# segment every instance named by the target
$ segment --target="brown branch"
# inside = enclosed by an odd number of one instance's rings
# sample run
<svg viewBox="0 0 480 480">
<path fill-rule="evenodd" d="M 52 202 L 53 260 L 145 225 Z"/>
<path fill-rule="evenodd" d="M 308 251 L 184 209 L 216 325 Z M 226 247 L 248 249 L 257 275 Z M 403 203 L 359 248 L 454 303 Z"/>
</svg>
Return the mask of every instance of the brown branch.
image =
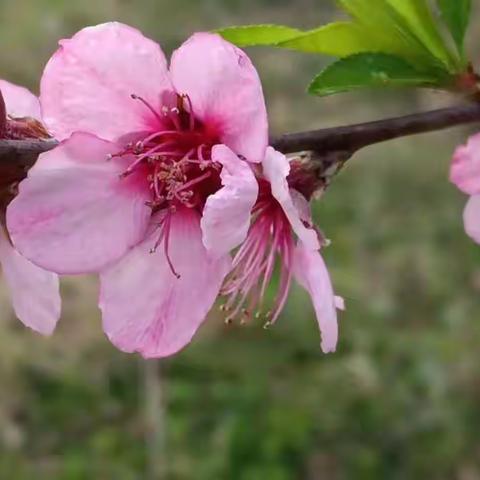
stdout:
<svg viewBox="0 0 480 480">
<path fill-rule="evenodd" d="M 28 140 L 0 140 L 0 160 L 4 156 L 13 153 L 21 155 L 21 154 L 26 153 L 28 154 L 35 153 L 38 155 L 46 152 L 54 148 L 58 145 L 57 141 L 53 139 L 44 140 L 26 139 Z"/>
<path fill-rule="evenodd" d="M 6 206 L 13 197 L 16 191 L 16 184 L 26 176 L 28 171 L 34 164 L 40 154 L 54 147 L 58 143 L 53 140 L 0 140 L 0 228 Z"/>
<path fill-rule="evenodd" d="M 329 128 L 305 132 L 288 134 L 272 138 L 270 142 L 276 149 L 285 153 L 294 153 L 302 151 L 313 151 L 321 155 L 332 152 L 348 152 L 352 154 L 364 147 L 400 137 L 430 132 L 461 125 L 480 122 L 480 103 L 472 103 L 448 108 L 377 121 L 347 126 Z"/>
<path fill-rule="evenodd" d="M 59 143 L 55 140 L 51 139 L 52 140 L 0 140 L 0 166 L 4 166 L 5 162 L 18 164 L 27 168 L 33 166 L 39 155 L 54 148 Z"/>
<path fill-rule="evenodd" d="M 273 147 L 285 153 L 295 153 L 303 151 L 310 151 L 314 153 L 307 157 L 317 177 L 326 183 L 355 152 L 364 147 L 396 138 L 439 130 L 456 126 L 480 122 L 480 103 L 472 103 L 438 110 L 371 122 L 347 126 L 328 128 L 305 132 L 287 134 L 277 137 L 271 138 L 270 142 Z M 51 150 L 59 143 L 53 140 L 0 140 L 0 167 L 4 167 L 6 162 L 27 169 L 33 165 L 39 154 Z"/>
</svg>

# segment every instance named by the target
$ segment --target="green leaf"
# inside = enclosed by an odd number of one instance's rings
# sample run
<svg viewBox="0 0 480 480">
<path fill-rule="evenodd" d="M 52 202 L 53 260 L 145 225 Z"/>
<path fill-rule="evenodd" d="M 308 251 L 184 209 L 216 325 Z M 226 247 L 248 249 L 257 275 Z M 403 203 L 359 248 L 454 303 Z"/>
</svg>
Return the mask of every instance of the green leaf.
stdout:
<svg viewBox="0 0 480 480">
<path fill-rule="evenodd" d="M 364 26 L 371 36 L 377 38 L 378 46 L 376 50 L 397 54 L 418 65 L 430 66 L 434 68 L 442 68 L 449 71 L 454 70 L 454 62 L 438 31 L 427 4 L 425 0 L 337 0 L 341 7 L 351 15 L 359 25 Z"/>
<path fill-rule="evenodd" d="M 419 71 L 400 57 L 381 53 L 363 53 L 344 58 L 330 65 L 313 80 L 309 88 L 310 93 L 322 96 L 353 90 L 358 88 L 371 87 L 430 86 L 439 85 L 439 79 L 431 77 Z"/>
<path fill-rule="evenodd" d="M 311 53 L 318 53 L 341 57 L 348 56 L 357 53 L 377 50 L 378 44 L 370 37 L 364 28 L 352 22 L 338 22 L 326 25 L 313 30 L 307 31 L 283 42 L 279 42 L 276 46 Z"/>
<path fill-rule="evenodd" d="M 385 0 L 337 0 L 339 4 L 346 12 L 350 14 L 359 25 L 363 26 L 366 31 L 378 41 L 377 50 L 396 54 L 409 58 L 420 58 L 431 55 L 412 33 L 406 29 L 404 24 L 399 26 L 398 22 L 399 16 Z"/>
<path fill-rule="evenodd" d="M 390 28 L 383 35 L 379 35 L 371 26 L 353 22 L 336 22 L 308 31 L 303 31 L 285 26 L 275 25 L 255 25 L 225 28 L 218 31 L 224 38 L 241 47 L 250 46 L 273 46 L 311 53 L 317 53 L 342 57 L 363 52 L 382 51 L 399 54 L 406 53 L 412 53 L 412 49 L 408 49 L 403 41 L 398 41 Z"/>
<path fill-rule="evenodd" d="M 430 8 L 426 0 L 386 0 L 391 7 L 399 14 L 406 24 L 408 28 L 417 39 L 429 50 L 431 54 L 437 58 L 448 67 L 452 67 L 452 57 L 449 50 L 440 34 L 431 12 Z M 456 3 L 457 0 L 448 0 L 452 3 Z"/>
<path fill-rule="evenodd" d="M 230 27 L 218 30 L 216 31 L 227 40 L 241 47 L 252 46 L 274 46 L 280 42 L 284 42 L 303 34 L 303 31 L 285 26 L 277 25 L 252 25 L 246 26 Z"/>
<path fill-rule="evenodd" d="M 459 51 L 463 56 L 464 50 L 464 39 L 470 18 L 472 5 L 470 0 L 437 0 L 438 5 L 443 18 L 449 29 L 457 45 Z"/>
</svg>

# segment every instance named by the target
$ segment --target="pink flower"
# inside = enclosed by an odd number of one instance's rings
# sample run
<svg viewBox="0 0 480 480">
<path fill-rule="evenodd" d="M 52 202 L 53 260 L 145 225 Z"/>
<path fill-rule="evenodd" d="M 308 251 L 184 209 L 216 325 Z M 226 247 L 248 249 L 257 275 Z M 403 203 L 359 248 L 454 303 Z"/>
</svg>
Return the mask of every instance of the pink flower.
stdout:
<svg viewBox="0 0 480 480">
<path fill-rule="evenodd" d="M 17 316 L 25 325 L 40 333 L 47 335 L 52 333 L 60 315 L 61 299 L 60 301 L 58 277 L 54 274 L 43 270 L 31 263 L 17 252 L 13 247 L 3 224 L 3 220 L 0 220 L 0 262 L 5 280 L 11 296 L 14 309 Z M 7 113 L 15 117 L 31 117 L 39 120 L 39 103 L 37 98 L 26 89 L 0 79 L 0 90 L 4 99 Z M 0 202 L 1 217 L 3 217 L 6 205 L 11 198 L 11 194 L 8 190 L 8 175 L 1 177 Z"/>
<path fill-rule="evenodd" d="M 327 269 L 319 251 L 320 247 L 319 236 L 312 223 L 309 204 L 303 195 L 289 187 L 287 180 L 290 170 L 289 160 L 283 155 L 269 146 L 263 165 L 263 175 L 260 179 L 260 193 L 254 209 L 254 221 L 243 244 L 233 260 L 233 269 L 222 290 L 222 294 L 230 296 L 222 309 L 228 313 L 227 322 L 237 317 L 248 317 L 255 312 L 257 317 L 264 316 L 267 320 L 266 327 L 276 321 L 286 302 L 292 278 L 305 288 L 311 296 L 322 336 L 322 349 L 325 353 L 335 351 L 338 336 L 337 315 L 337 308 L 344 309 L 342 298 L 335 297 Z M 263 298 L 273 273 L 277 258 L 280 262 L 280 281 L 273 309 L 266 313 L 262 313 Z"/>
<path fill-rule="evenodd" d="M 65 40 L 46 66 L 41 85 L 41 100 L 43 119 L 53 135 L 62 141 L 58 148 L 43 155 L 20 186 L 20 192 L 7 211 L 7 222 L 14 243 L 19 250 L 38 265 L 58 273 L 100 272 L 101 286 L 100 303 L 105 331 L 115 345 L 127 352 L 137 351 L 146 357 L 161 357 L 175 353 L 189 342 L 210 309 L 231 264 L 228 252 L 239 244 L 247 234 L 251 211 L 258 194 L 258 185 L 250 165 L 244 159 L 254 163 L 263 160 L 268 138 L 268 126 L 261 85 L 256 70 L 243 52 L 214 34 L 202 33 L 194 35 L 173 54 L 169 69 L 160 47 L 133 28 L 115 22 L 83 29 L 71 39 Z"/>
<path fill-rule="evenodd" d="M 467 234 L 476 242 L 480 244 L 480 133 L 471 137 L 466 145 L 458 147 L 454 155 L 450 172 L 450 180 L 462 191 L 471 197 L 469 200 L 464 211 L 464 223 Z"/>
</svg>

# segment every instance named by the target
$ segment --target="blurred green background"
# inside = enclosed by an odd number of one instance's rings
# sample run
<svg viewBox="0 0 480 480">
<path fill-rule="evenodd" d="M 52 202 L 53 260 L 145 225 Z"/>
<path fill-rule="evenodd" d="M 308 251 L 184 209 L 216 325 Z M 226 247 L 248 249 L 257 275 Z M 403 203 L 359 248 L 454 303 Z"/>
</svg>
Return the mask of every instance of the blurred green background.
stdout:
<svg viewBox="0 0 480 480">
<path fill-rule="evenodd" d="M 341 336 L 337 354 L 325 356 L 320 352 L 317 326 L 306 293 L 294 288 L 285 312 L 275 327 L 266 332 L 259 324 L 225 327 L 220 314 L 214 312 L 193 343 L 180 354 L 159 364 L 117 352 L 102 335 L 94 279 L 66 279 L 63 284 L 64 311 L 59 330 L 47 340 L 23 328 L 13 316 L 4 289 L 0 293 L 0 480 L 101 479 L 290 480 L 395 479 L 480 480 L 480 299 L 480 250 L 463 233 L 461 214 L 465 199 L 447 180 L 449 162 L 454 145 L 464 141 L 469 130 L 460 129 L 396 141 L 364 150 L 351 161 L 315 209 L 318 223 L 334 244 L 324 252 L 338 292 L 346 298 L 348 309 L 340 318 Z M 161 43 L 167 54 L 193 32 L 237 24 L 278 22 L 309 28 L 337 17 L 332 1 L 322 0 L 82 0 L 0 0 L 0 76 L 36 90 L 43 66 L 55 49 L 57 40 L 89 25 L 115 19 L 134 25 Z M 266 49 L 250 51 L 264 83 L 273 132 L 282 132 L 363 121 L 452 103 L 447 95 L 424 92 L 365 92 L 321 99 L 307 97 L 304 90 L 309 79 L 327 62 L 325 58 Z M 474 19 L 470 34 L 472 58 L 479 54 L 480 27 Z"/>
</svg>

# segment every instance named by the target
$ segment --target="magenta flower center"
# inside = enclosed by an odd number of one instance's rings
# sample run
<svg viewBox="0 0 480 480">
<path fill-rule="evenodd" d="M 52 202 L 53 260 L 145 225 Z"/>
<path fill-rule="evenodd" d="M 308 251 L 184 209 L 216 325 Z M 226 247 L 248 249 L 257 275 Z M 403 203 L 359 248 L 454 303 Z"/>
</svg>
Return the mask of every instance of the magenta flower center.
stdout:
<svg viewBox="0 0 480 480">
<path fill-rule="evenodd" d="M 155 131 L 149 132 L 137 141 L 128 143 L 124 150 L 111 157 L 133 156 L 134 159 L 123 173 L 121 178 L 126 178 L 135 173 L 145 177 L 151 193 L 151 200 L 146 204 L 152 208 L 152 213 L 164 212 L 158 225 L 159 236 L 152 253 L 163 243 L 165 254 L 174 275 L 178 277 L 169 255 L 169 244 L 171 217 L 179 207 L 195 208 L 201 213 L 207 198 L 221 188 L 220 172 L 222 165 L 212 160 L 212 146 L 218 143 L 218 136 L 195 117 L 190 99 L 185 95 L 176 95 L 176 107 L 162 106 L 160 113 L 142 98 L 132 94 L 133 99 L 142 102 L 147 109 L 151 111 L 162 127 Z"/>
<path fill-rule="evenodd" d="M 292 277 L 292 269 L 293 251 L 295 244 L 291 226 L 281 207 L 271 194 L 270 187 L 266 182 L 260 181 L 260 191 L 259 198 L 253 210 L 254 219 L 246 240 L 235 256 L 232 271 L 223 288 L 221 293 L 229 297 L 221 309 L 227 313 L 226 323 L 230 323 L 237 318 L 243 323 L 253 316 L 266 319 L 265 327 L 269 326 L 275 322 L 283 309 L 287 299 Z M 263 311 L 264 297 L 277 263 L 280 271 L 279 284 L 272 308 L 267 311 Z"/>
<path fill-rule="evenodd" d="M 150 132 L 141 139 L 128 144 L 125 150 L 115 156 L 133 155 L 135 159 L 122 175 L 126 177 L 135 172 L 140 172 L 146 176 L 152 195 L 152 200 L 149 204 L 154 212 L 168 208 L 172 213 L 180 206 L 202 210 L 208 196 L 217 191 L 221 186 L 220 175 L 221 165 L 211 160 L 212 146 L 218 142 L 217 136 L 211 132 L 195 117 L 189 97 L 185 95 L 177 95 L 177 106 L 173 107 L 164 106 L 159 113 L 153 107 L 140 97 L 132 95 L 133 99 L 141 101 L 154 115 L 162 126 L 158 131 Z"/>
</svg>

